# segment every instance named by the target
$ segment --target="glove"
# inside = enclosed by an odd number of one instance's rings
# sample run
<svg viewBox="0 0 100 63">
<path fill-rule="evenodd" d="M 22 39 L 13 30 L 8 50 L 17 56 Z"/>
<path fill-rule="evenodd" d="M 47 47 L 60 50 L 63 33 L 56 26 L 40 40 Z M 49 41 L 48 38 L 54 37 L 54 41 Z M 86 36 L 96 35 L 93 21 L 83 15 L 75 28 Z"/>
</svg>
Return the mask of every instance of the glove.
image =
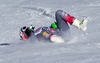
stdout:
<svg viewBox="0 0 100 63">
<path fill-rule="evenodd" d="M 33 32 L 35 27 L 36 26 L 30 25 L 29 27 L 29 31 Z"/>
</svg>

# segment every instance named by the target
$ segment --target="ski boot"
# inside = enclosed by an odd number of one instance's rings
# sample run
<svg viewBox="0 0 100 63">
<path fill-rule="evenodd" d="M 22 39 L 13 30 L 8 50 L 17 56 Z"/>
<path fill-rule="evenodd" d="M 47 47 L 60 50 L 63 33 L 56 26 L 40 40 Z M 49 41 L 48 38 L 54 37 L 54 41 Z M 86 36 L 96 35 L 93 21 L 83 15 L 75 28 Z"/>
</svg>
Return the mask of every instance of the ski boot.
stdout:
<svg viewBox="0 0 100 63">
<path fill-rule="evenodd" d="M 87 24 L 88 20 L 84 19 L 85 20 L 74 19 L 73 23 L 71 24 L 73 25 L 80 29 L 81 30 L 86 31 L 87 29 Z"/>
</svg>

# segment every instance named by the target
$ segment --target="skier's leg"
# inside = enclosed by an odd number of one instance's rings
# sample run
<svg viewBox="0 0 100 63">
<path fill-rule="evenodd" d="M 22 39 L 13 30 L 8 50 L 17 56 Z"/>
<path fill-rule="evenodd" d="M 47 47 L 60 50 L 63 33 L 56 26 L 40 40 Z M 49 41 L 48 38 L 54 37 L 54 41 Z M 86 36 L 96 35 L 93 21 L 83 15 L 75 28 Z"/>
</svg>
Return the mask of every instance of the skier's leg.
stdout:
<svg viewBox="0 0 100 63">
<path fill-rule="evenodd" d="M 63 18 L 64 14 L 65 14 L 62 10 L 58 10 L 55 15 L 56 20 L 57 24 L 57 26 L 60 30 L 65 31 L 67 31 L 69 28 L 68 24 Z"/>
<path fill-rule="evenodd" d="M 73 25 L 80 29 L 84 31 L 86 31 L 87 27 L 86 24 L 87 26 L 87 20 L 80 20 L 76 18 L 75 17 L 65 13 L 66 12 L 62 12 L 62 16 L 61 17 L 67 22 L 71 25 Z"/>
<path fill-rule="evenodd" d="M 63 19 L 65 18 L 62 17 L 66 14 L 61 10 L 58 10 L 55 15 L 56 20 L 58 29 L 61 30 L 56 34 L 62 36 L 64 40 L 69 40 L 70 36 L 70 29 L 67 21 Z"/>
</svg>

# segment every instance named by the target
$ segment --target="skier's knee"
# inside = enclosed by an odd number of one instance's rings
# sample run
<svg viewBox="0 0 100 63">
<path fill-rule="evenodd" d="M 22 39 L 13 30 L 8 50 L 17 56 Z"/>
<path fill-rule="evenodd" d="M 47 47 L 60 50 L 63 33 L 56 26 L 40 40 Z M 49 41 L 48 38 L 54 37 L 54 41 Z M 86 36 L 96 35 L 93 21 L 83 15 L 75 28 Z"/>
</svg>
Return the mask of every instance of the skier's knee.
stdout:
<svg viewBox="0 0 100 63">
<path fill-rule="evenodd" d="M 63 11 L 61 10 L 57 10 L 56 13 L 56 15 L 61 15 Z"/>
<path fill-rule="evenodd" d="M 57 10 L 55 16 L 59 16 L 59 17 L 63 18 L 66 13 L 64 12 L 62 11 L 64 10 Z"/>
</svg>

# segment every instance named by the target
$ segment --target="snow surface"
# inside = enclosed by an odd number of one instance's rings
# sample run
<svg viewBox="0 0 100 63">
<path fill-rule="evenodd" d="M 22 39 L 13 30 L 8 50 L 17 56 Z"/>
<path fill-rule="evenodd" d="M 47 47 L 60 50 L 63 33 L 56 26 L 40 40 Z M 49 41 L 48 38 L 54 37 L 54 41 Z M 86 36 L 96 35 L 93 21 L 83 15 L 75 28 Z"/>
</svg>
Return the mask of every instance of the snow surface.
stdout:
<svg viewBox="0 0 100 63">
<path fill-rule="evenodd" d="M 0 0 L 0 39 L 0 63 L 100 63 L 100 0 Z M 53 22 L 53 19 L 49 19 L 46 17 L 42 15 L 40 15 L 40 12 L 35 8 L 42 8 L 48 10 L 48 12 L 52 10 L 51 15 L 55 16 L 54 15 L 55 11 L 59 9 L 63 10 L 68 13 L 77 17 L 78 18 L 82 18 L 86 15 L 89 20 L 88 26 L 88 30 L 85 32 L 83 32 L 72 26 L 70 26 L 70 32 L 71 30 L 70 36 L 70 40 L 65 42 L 61 44 L 51 43 L 47 41 L 40 41 L 40 42 L 36 40 L 32 37 L 27 41 L 21 41 L 19 37 L 19 30 L 22 26 L 26 25 L 28 26 L 32 24 L 33 24 L 37 27 L 35 28 L 42 26 L 46 26 L 50 25 L 51 22 Z"/>
</svg>

